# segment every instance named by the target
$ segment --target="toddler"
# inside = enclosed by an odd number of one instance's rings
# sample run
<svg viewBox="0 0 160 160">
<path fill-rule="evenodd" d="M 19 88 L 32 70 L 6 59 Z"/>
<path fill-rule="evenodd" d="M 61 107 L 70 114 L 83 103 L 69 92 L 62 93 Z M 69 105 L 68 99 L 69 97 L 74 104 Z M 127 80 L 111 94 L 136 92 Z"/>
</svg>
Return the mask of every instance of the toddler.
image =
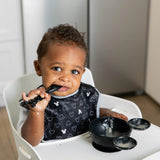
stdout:
<svg viewBox="0 0 160 160">
<path fill-rule="evenodd" d="M 20 112 L 20 116 L 19 121 L 17 125 L 19 131 L 24 139 L 26 139 L 30 144 L 34 146 L 39 144 L 40 142 L 57 139 L 62 139 L 72 137 L 83 133 L 88 131 L 89 125 L 91 121 L 97 117 L 102 116 L 112 116 L 120 118 L 127 120 L 126 116 L 109 110 L 105 108 L 101 108 L 98 104 L 99 97 L 100 95 L 97 89 L 90 85 L 81 82 L 81 78 L 85 70 L 85 66 L 87 54 L 87 48 L 84 39 L 83 35 L 79 32 L 73 27 L 69 25 L 65 24 L 49 29 L 44 35 L 38 47 L 37 51 L 38 59 L 34 61 L 34 65 L 36 72 L 38 76 L 42 76 L 42 86 L 34 90 L 31 90 L 28 94 L 22 93 L 22 98 L 24 101 L 28 101 L 40 95 L 43 99 L 37 103 L 35 107 L 27 106 L 30 108 L 28 109 L 21 107 Z M 61 88 L 54 92 L 50 94 L 44 92 L 53 84 L 61 86 Z"/>
</svg>

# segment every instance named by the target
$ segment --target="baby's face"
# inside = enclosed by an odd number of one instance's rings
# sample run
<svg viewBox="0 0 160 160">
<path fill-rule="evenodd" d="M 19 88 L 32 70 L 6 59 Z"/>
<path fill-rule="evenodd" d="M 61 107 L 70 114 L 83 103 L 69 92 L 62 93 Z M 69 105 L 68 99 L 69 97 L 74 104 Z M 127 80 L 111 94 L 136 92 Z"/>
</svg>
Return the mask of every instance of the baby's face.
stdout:
<svg viewBox="0 0 160 160">
<path fill-rule="evenodd" d="M 86 55 L 84 50 L 76 46 L 67 45 L 53 44 L 48 49 L 47 53 L 41 58 L 40 62 L 36 61 L 35 62 L 36 70 L 38 74 L 42 76 L 42 81 L 45 88 L 46 89 L 52 84 L 54 84 L 62 86 L 59 90 L 54 92 L 53 94 L 57 96 L 65 96 L 73 93 L 79 88 L 81 80 L 82 74 L 84 73 L 85 69 L 84 67 Z"/>
</svg>

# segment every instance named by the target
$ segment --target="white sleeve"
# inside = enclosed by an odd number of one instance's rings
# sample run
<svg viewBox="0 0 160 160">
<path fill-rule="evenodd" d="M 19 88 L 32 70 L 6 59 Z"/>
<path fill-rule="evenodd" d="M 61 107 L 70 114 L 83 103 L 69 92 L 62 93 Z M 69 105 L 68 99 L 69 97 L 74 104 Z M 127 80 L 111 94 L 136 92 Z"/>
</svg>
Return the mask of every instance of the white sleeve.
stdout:
<svg viewBox="0 0 160 160">
<path fill-rule="evenodd" d="M 17 130 L 20 135 L 21 135 L 21 129 L 28 116 L 29 111 L 28 110 L 24 108 L 19 106 L 20 107 L 19 118 L 17 125 Z"/>
</svg>

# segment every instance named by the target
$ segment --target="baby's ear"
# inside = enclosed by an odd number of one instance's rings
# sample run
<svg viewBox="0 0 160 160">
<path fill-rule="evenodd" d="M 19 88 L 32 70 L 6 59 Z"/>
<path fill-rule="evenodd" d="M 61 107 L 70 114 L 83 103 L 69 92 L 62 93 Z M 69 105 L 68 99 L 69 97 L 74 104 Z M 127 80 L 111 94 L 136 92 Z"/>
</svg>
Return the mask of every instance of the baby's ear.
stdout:
<svg viewBox="0 0 160 160">
<path fill-rule="evenodd" d="M 35 60 L 34 63 L 34 67 L 36 72 L 38 76 L 41 76 L 41 72 L 40 65 L 38 60 Z"/>
</svg>

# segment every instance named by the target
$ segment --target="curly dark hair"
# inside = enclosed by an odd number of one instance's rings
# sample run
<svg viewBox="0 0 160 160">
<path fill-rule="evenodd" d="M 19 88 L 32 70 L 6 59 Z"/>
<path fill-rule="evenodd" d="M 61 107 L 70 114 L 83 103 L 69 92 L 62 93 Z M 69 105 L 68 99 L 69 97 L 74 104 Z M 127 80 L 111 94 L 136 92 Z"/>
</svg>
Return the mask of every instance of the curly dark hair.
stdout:
<svg viewBox="0 0 160 160">
<path fill-rule="evenodd" d="M 51 28 L 48 29 L 48 32 L 45 33 L 41 40 L 37 49 L 38 60 L 39 60 L 44 56 L 47 51 L 48 48 L 50 44 L 59 43 L 63 45 L 64 44 L 72 45 L 76 45 L 80 48 L 84 49 L 84 50 L 87 56 L 87 48 L 84 39 L 84 34 L 79 32 L 79 31 L 72 26 L 67 24 L 62 24 L 55 27 Z"/>
</svg>

